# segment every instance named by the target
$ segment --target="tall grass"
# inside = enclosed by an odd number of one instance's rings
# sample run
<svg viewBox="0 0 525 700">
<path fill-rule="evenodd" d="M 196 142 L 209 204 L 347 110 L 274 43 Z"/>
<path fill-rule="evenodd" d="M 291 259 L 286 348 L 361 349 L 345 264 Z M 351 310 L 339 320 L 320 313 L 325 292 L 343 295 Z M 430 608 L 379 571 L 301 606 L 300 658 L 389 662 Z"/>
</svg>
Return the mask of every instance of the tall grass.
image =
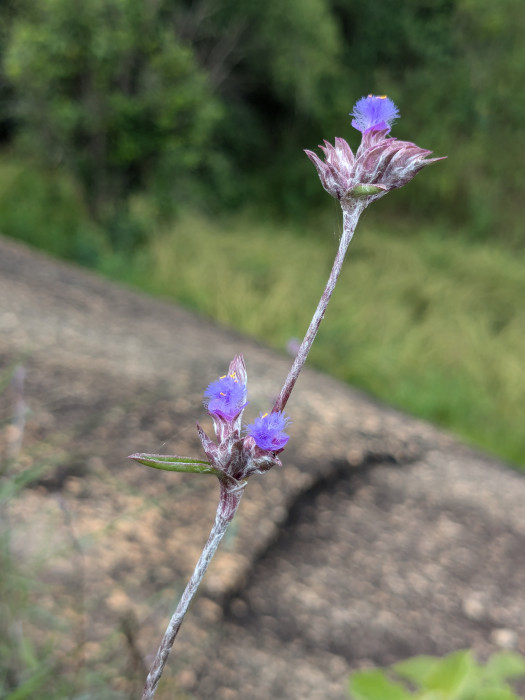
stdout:
<svg viewBox="0 0 525 700">
<path fill-rule="evenodd" d="M 399 222 L 389 230 L 379 230 L 366 217 L 352 243 L 341 279 L 312 352 L 312 364 L 404 410 L 447 427 L 461 437 L 519 465 L 525 466 L 524 403 L 525 385 L 525 317 L 521 311 L 525 295 L 525 264 L 510 252 L 490 243 L 475 243 L 429 228 L 407 235 Z M 147 250 L 124 267 L 106 259 L 104 270 L 157 295 L 166 297 L 251 335 L 281 350 L 292 336 L 302 337 L 326 280 L 337 244 L 338 228 L 337 218 L 306 232 L 255 221 L 253 217 L 214 221 L 190 214 L 169 229 L 153 237 Z"/>
</svg>

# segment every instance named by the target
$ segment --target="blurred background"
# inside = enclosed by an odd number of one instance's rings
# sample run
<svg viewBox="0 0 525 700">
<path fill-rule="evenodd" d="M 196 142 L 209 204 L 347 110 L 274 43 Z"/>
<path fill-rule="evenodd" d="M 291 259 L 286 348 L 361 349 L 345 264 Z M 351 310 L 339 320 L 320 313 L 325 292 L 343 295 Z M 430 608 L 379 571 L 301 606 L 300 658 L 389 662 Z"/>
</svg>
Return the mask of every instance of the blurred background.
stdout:
<svg viewBox="0 0 525 700">
<path fill-rule="evenodd" d="M 312 358 L 314 365 L 404 410 L 430 420 L 522 467 L 525 463 L 524 411 L 525 375 L 524 263 L 525 235 L 522 224 L 525 91 L 525 4 L 520 0 L 382 0 L 370 3 L 347 0 L 197 0 L 3 0 L 0 7 L 0 232 L 154 294 L 173 300 L 283 350 L 292 339 L 303 335 L 328 275 L 341 227 L 339 205 L 326 194 L 302 150 L 341 135 L 356 149 L 360 139 L 347 117 L 357 99 L 369 93 L 390 95 L 402 112 L 392 134 L 449 157 L 366 211 Z"/>
</svg>

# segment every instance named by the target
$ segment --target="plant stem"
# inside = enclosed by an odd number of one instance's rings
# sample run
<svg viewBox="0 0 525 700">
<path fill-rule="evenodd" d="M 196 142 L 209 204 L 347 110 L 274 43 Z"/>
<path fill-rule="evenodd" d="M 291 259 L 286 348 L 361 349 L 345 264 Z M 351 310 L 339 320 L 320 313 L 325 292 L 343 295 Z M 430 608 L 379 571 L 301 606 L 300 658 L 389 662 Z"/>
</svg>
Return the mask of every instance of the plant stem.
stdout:
<svg viewBox="0 0 525 700">
<path fill-rule="evenodd" d="M 186 587 L 177 608 L 170 621 L 148 675 L 141 700 L 151 700 L 154 696 L 170 652 L 185 615 L 211 561 L 224 535 L 238 508 L 246 482 L 240 482 L 225 474 L 221 482 L 221 494 L 214 524 L 191 578 Z M 361 200 L 353 200 L 351 208 L 347 206 L 343 207 L 343 231 L 338 249 L 328 281 L 298 353 L 272 410 L 280 412 L 284 409 L 313 343 L 340 274 L 346 253 L 353 236 L 359 218 L 366 205 Z"/>
<path fill-rule="evenodd" d="M 222 539 L 238 508 L 246 484 L 230 477 L 220 483 L 221 491 L 214 524 L 192 575 L 185 589 L 174 614 L 169 623 L 149 672 L 141 700 L 151 700 L 154 696 L 170 652 L 185 615 L 193 599 L 211 561 Z"/>
<path fill-rule="evenodd" d="M 342 268 L 347 249 L 351 241 L 360 216 L 365 207 L 363 200 L 353 200 L 352 208 L 343 207 L 343 231 L 338 249 L 329 278 L 316 310 L 295 359 L 272 410 L 273 412 L 282 411 L 285 407 L 301 370 L 306 360 L 319 328 Z"/>
</svg>

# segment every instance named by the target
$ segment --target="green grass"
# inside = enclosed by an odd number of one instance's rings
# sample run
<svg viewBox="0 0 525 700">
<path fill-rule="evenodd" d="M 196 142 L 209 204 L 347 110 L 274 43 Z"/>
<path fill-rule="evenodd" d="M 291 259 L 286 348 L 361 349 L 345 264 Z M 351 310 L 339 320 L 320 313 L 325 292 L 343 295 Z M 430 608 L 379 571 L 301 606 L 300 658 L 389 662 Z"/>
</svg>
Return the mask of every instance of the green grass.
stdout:
<svg viewBox="0 0 525 700">
<path fill-rule="evenodd" d="M 100 256 L 109 248 L 103 234 L 89 219 L 87 210 L 78 191 L 71 180 L 55 168 L 43 169 L 32 162 L 14 157 L 5 152 L 0 152 L 0 233 L 26 242 L 37 247 L 42 248 L 59 257 L 76 261 L 87 266 L 95 266 Z"/>
<path fill-rule="evenodd" d="M 525 265 L 518 257 L 496 245 L 473 243 L 429 228 L 407 236 L 400 224 L 390 230 L 380 230 L 365 217 L 349 250 L 343 273 L 311 354 L 311 364 L 364 390 L 392 405 L 446 427 L 463 438 L 519 465 L 525 467 L 524 400 L 525 386 L 525 317 L 521 309 L 525 296 Z M 147 251 L 127 266 L 106 260 L 104 271 L 156 295 L 174 299 L 185 306 L 249 334 L 278 349 L 283 349 L 290 338 L 303 336 L 326 280 L 337 245 L 339 222 L 334 216 L 331 224 L 319 224 L 306 232 L 255 221 L 253 217 L 216 221 L 188 215 L 169 230 L 153 238 Z"/>
</svg>

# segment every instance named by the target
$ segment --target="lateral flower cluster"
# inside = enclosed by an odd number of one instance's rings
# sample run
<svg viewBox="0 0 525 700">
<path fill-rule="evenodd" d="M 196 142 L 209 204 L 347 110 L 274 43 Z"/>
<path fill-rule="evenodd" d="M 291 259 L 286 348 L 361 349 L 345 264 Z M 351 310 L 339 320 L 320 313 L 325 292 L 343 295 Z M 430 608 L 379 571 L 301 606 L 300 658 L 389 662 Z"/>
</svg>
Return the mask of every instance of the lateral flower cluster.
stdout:
<svg viewBox="0 0 525 700">
<path fill-rule="evenodd" d="M 228 374 L 211 383 L 205 391 L 205 405 L 213 420 L 217 443 L 213 442 L 206 434 L 201 427 L 197 425 L 203 448 L 211 464 L 222 473 L 240 481 L 255 473 L 262 473 L 275 466 L 283 466 L 277 455 L 283 450 L 290 437 L 284 432 L 290 419 L 282 412 L 263 413 L 254 422 L 243 429 L 242 422 L 243 411 L 247 404 L 247 375 L 243 355 L 237 355 L 230 364 Z"/>
<path fill-rule="evenodd" d="M 267 471 L 275 466 L 283 466 L 278 456 L 290 438 L 284 431 L 290 420 L 282 411 L 261 414 L 253 423 L 243 427 L 242 422 L 243 411 L 247 404 L 247 375 L 243 355 L 237 355 L 230 364 L 228 373 L 210 384 L 204 392 L 204 404 L 213 421 L 217 442 L 213 441 L 197 423 L 197 429 L 207 460 L 203 460 L 172 455 L 165 455 L 138 453 L 129 457 L 146 466 L 169 471 L 215 474 L 226 489 L 237 488 L 250 475 Z"/>
<path fill-rule="evenodd" d="M 324 155 L 324 161 L 310 149 L 304 151 L 315 166 L 324 189 L 332 196 L 340 201 L 342 208 L 348 206 L 357 199 L 362 199 L 365 206 L 385 195 L 390 190 L 401 187 L 406 184 L 424 167 L 444 158 L 427 158 L 432 152 L 407 141 L 402 141 L 389 136 L 393 121 L 399 117 L 399 112 L 393 101 L 385 96 L 367 95 L 354 104 L 352 126 L 362 133 L 361 143 L 355 155 L 345 139 L 336 136 L 334 146 L 325 140 L 323 146 L 319 146 Z"/>
</svg>

